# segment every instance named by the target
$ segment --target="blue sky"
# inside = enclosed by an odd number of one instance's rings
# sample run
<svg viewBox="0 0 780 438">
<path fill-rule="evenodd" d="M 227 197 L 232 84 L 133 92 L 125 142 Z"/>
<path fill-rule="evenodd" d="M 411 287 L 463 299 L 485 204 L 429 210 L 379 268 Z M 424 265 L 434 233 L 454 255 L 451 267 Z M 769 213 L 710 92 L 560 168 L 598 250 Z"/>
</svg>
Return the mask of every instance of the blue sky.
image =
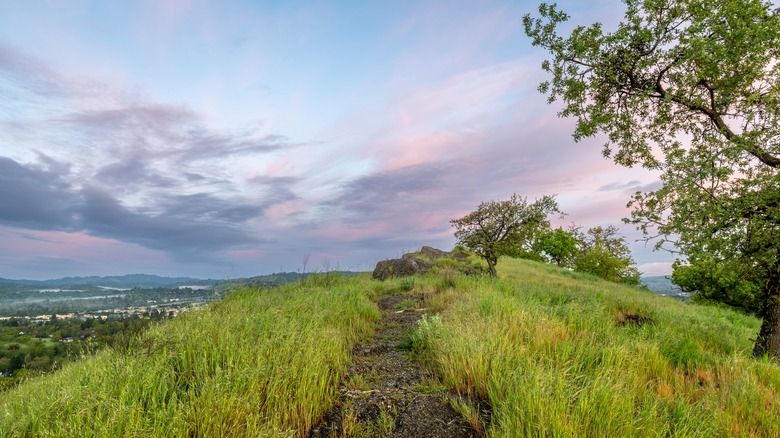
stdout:
<svg viewBox="0 0 780 438">
<path fill-rule="evenodd" d="M 535 88 L 544 78 L 539 66 L 545 54 L 522 34 L 521 16 L 536 9 L 538 3 L 521 1 L 321 2 L 222 2 L 157 0 L 153 1 L 0 1 L 0 258 L 0 278 L 52 278 L 70 275 L 115 275 L 137 272 L 215 278 L 228 278 L 302 269 L 302 256 L 310 254 L 309 268 L 372 269 L 376 262 L 428 244 L 448 249 L 455 244 L 449 221 L 474 209 L 481 201 L 506 198 L 513 192 L 532 198 L 555 192 L 567 217 L 555 224 L 616 225 L 628 214 L 625 205 L 633 191 L 658 184 L 656 174 L 618 167 L 601 157 L 601 138 L 575 144 L 571 139 L 572 121 L 561 119 Z M 623 11 L 620 1 L 558 2 L 575 23 L 615 22 Z M 672 258 L 633 242 L 640 235 L 623 225 L 641 270 L 649 274 L 668 274 Z"/>
</svg>

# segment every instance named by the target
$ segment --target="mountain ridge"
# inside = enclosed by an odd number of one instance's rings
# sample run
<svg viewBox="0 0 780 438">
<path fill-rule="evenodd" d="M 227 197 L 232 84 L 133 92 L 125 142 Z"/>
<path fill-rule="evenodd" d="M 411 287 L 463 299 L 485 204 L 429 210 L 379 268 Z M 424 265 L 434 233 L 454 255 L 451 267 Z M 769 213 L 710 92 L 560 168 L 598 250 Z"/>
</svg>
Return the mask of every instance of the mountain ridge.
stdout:
<svg viewBox="0 0 780 438">
<path fill-rule="evenodd" d="M 72 276 L 55 279 L 43 280 L 9 279 L 0 277 L 0 284 L 21 285 L 54 287 L 55 286 L 68 286 L 83 285 L 113 287 L 142 287 L 146 288 L 168 286 L 184 283 L 203 282 L 215 283 L 218 280 L 204 279 L 200 279 L 189 277 L 169 277 L 147 274 L 127 274 L 120 276 Z"/>
</svg>

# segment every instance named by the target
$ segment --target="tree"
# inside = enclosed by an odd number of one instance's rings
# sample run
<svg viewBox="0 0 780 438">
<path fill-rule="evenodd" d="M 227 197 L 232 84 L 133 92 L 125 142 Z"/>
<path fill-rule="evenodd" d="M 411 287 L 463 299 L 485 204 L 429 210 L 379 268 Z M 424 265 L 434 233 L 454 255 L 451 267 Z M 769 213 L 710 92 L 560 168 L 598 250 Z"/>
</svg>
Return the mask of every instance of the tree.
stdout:
<svg viewBox="0 0 780 438">
<path fill-rule="evenodd" d="M 761 302 L 760 297 L 761 292 L 758 281 L 744 269 L 735 269 L 713 259 L 713 258 L 697 260 L 694 264 L 676 266 L 672 278 L 673 282 L 686 292 L 694 292 L 693 300 L 699 302 L 707 302 L 712 301 L 724 303 L 731 306 L 740 308 L 749 312 L 759 314 L 761 310 L 760 306 Z"/>
<path fill-rule="evenodd" d="M 554 230 L 545 231 L 539 234 L 533 245 L 533 250 L 544 258 L 561 267 L 569 267 L 574 256 L 577 252 L 579 242 L 576 236 L 572 232 L 566 231 L 559 227 Z"/>
<path fill-rule="evenodd" d="M 540 231 L 549 229 L 548 215 L 554 213 L 560 213 L 555 197 L 547 195 L 528 204 L 525 198 L 513 194 L 507 201 L 491 201 L 481 203 L 476 210 L 459 219 L 454 219 L 449 222 L 456 228 L 455 235 L 458 242 L 487 261 L 490 272 L 493 277 L 498 276 L 495 267 L 500 256 L 505 255 L 518 255 L 529 249 L 534 238 Z"/>
<path fill-rule="evenodd" d="M 9 373 L 14 373 L 18 370 L 24 368 L 25 364 L 25 355 L 21 353 L 16 353 L 10 357 L 9 363 L 5 371 Z"/>
<path fill-rule="evenodd" d="M 550 102 L 560 98 L 564 104 L 559 116 L 576 118 L 575 140 L 606 133 L 605 156 L 624 166 L 640 165 L 660 173 L 662 188 L 634 195 L 629 205 L 633 210 L 627 222 L 637 225 L 648 239 L 657 239 L 656 247 L 678 251 L 682 257 L 675 264 L 675 279 L 720 300 L 724 287 L 712 287 L 718 281 L 739 278 L 753 285 L 753 290 L 731 298 L 749 301 L 745 307 L 754 309 L 763 320 L 753 353 L 780 359 L 780 148 L 780 11 L 763 0 L 625 0 L 627 13 L 615 32 L 605 33 L 599 23 L 574 28 L 569 37 L 559 36 L 558 26 L 570 17 L 552 5 L 541 4 L 539 11 L 541 18 L 523 17 L 525 33 L 553 56 L 541 65 L 553 78 L 540 85 L 540 91 L 548 93 Z M 712 269 L 718 269 L 717 279 L 711 276 Z"/>
<path fill-rule="evenodd" d="M 629 248 L 624 237 L 620 236 L 617 228 L 611 225 L 605 228 L 601 227 L 590 228 L 586 233 L 581 233 L 578 229 L 573 232 L 580 244 L 579 249 L 572 262 L 574 270 L 589 273 L 610 281 L 634 285 L 638 285 L 640 273 L 636 267 Z"/>
</svg>

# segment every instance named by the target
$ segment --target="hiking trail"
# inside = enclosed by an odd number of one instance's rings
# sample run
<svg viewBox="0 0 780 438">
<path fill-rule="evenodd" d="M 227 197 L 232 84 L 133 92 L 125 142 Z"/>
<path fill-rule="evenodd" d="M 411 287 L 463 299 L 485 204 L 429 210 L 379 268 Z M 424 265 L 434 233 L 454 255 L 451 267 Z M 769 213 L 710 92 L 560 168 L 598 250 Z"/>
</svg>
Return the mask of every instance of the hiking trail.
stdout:
<svg viewBox="0 0 780 438">
<path fill-rule="evenodd" d="M 399 293 L 384 295 L 377 303 L 383 315 L 372 338 L 353 349 L 353 363 L 347 369 L 347 375 L 339 387 L 340 401 L 310 433 L 309 438 L 342 437 L 388 437 L 473 438 L 482 436 L 482 429 L 489 420 L 490 412 L 486 404 L 476 403 L 446 390 L 432 373 L 422 368 L 409 351 L 401 348 L 425 311 L 425 293 Z M 467 421 L 452 406 L 469 406 L 474 418 Z"/>
</svg>

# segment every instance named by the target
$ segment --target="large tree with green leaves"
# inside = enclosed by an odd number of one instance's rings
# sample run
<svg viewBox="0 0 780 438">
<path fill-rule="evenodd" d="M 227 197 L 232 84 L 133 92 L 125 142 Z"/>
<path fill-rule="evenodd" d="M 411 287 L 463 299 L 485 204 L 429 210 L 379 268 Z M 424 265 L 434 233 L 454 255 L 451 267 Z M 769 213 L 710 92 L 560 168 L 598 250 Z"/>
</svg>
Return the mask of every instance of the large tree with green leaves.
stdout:
<svg viewBox="0 0 780 438">
<path fill-rule="evenodd" d="M 763 0 L 625 0 L 626 16 L 613 32 L 605 32 L 600 24 L 576 27 L 569 33 L 558 30 L 569 17 L 553 5 L 540 5 L 538 17 L 524 16 L 525 32 L 536 45 L 547 49 L 552 56 L 541 65 L 552 77 L 540 86 L 551 102 L 561 98 L 563 105 L 560 116 L 576 118 L 575 140 L 606 133 L 604 155 L 625 166 L 640 165 L 660 173 L 662 188 L 635 195 L 629 204 L 634 209 L 629 220 L 644 231 L 648 239 L 658 239 L 657 248 L 670 246 L 684 256 L 675 265 L 675 278 L 713 298 L 732 303 L 741 301 L 764 319 L 755 343 L 754 354 L 780 357 L 780 128 L 780 11 Z"/>
<path fill-rule="evenodd" d="M 496 266 L 499 257 L 503 255 L 521 255 L 524 251 L 529 251 L 536 235 L 550 228 L 548 216 L 554 213 L 560 213 L 555 196 L 546 195 L 529 204 L 525 198 L 514 194 L 509 199 L 502 201 L 490 201 L 481 203 L 476 210 L 461 218 L 449 221 L 456 228 L 455 236 L 459 244 L 464 246 L 486 260 L 492 277 L 497 277 Z"/>
</svg>

